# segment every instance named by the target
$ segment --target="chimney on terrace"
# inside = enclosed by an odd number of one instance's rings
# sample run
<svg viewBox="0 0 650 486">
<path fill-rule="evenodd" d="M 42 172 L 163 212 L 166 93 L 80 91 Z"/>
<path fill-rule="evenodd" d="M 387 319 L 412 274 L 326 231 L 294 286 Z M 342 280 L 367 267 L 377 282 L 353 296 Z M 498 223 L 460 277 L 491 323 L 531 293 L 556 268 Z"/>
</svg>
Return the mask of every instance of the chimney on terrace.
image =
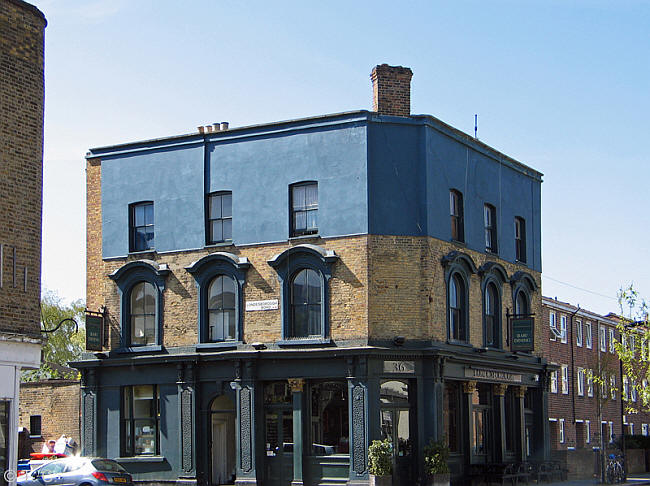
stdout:
<svg viewBox="0 0 650 486">
<path fill-rule="evenodd" d="M 381 64 L 372 69 L 371 77 L 373 88 L 373 111 L 383 115 L 387 115 L 407 117 L 410 116 L 410 84 L 413 73 L 410 68 L 406 68 L 401 66 L 390 66 L 386 64 Z"/>
</svg>

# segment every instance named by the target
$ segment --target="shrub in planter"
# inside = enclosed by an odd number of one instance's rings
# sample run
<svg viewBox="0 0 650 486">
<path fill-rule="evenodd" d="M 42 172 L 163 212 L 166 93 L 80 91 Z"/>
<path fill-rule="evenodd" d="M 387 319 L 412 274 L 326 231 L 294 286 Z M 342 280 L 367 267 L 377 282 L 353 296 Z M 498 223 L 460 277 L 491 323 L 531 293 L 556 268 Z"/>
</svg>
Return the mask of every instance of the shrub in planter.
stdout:
<svg viewBox="0 0 650 486">
<path fill-rule="evenodd" d="M 444 441 L 436 441 L 430 440 L 427 446 L 424 447 L 424 469 L 428 479 L 428 484 L 437 486 L 440 485 L 449 485 L 450 481 L 450 470 L 447 463 L 449 456 L 449 449 Z"/>
<path fill-rule="evenodd" d="M 382 486 L 390 486 L 392 478 L 392 444 L 388 438 L 383 440 L 373 440 L 368 449 L 369 471 L 371 476 L 371 485 Z"/>
</svg>

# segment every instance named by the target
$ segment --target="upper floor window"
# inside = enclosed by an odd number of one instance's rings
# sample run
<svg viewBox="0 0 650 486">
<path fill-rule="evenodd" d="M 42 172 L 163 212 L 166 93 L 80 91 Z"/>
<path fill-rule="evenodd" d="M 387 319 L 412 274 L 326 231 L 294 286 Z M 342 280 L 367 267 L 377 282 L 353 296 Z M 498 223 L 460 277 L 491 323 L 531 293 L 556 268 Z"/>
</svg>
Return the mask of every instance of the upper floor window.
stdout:
<svg viewBox="0 0 650 486">
<path fill-rule="evenodd" d="M 584 369 L 579 367 L 578 369 L 577 376 L 577 391 L 579 396 L 583 396 L 584 394 Z"/>
<path fill-rule="evenodd" d="M 568 365 L 561 365 L 561 389 L 563 394 L 567 394 L 569 393 L 568 386 Z"/>
<path fill-rule="evenodd" d="M 593 370 L 588 370 L 587 375 L 587 394 L 589 397 L 593 397 Z"/>
<path fill-rule="evenodd" d="M 614 328 L 609 328 L 609 352 L 611 353 L 615 353 L 615 332 Z"/>
<path fill-rule="evenodd" d="M 143 202 L 130 205 L 130 213 L 129 217 L 130 223 L 130 252 L 150 250 L 154 248 L 154 209 L 153 202 Z"/>
<path fill-rule="evenodd" d="M 557 337 L 561 334 L 557 326 L 556 312 L 549 312 L 549 326 L 551 331 L 550 338 L 551 340 L 555 341 Z"/>
<path fill-rule="evenodd" d="M 606 328 L 600 325 L 599 329 L 600 349 L 601 352 L 606 352 L 607 350 L 607 345 Z"/>
<path fill-rule="evenodd" d="M 198 326 L 199 342 L 198 347 L 209 347 L 218 345 L 214 343 L 226 343 L 221 345 L 231 346 L 242 340 L 243 300 L 243 287 L 246 277 L 245 272 L 250 266 L 249 259 L 225 252 L 214 252 L 192 263 L 186 270 L 194 276 L 198 289 Z"/>
<path fill-rule="evenodd" d="M 449 328 L 449 339 L 459 341 L 468 341 L 467 322 L 467 310 L 466 291 L 464 279 L 459 273 L 453 273 L 449 280 L 448 289 Z"/>
<path fill-rule="evenodd" d="M 232 192 L 218 192 L 207 195 L 207 212 L 208 216 L 207 221 L 207 235 L 208 233 L 207 243 L 212 244 L 224 242 L 232 240 Z"/>
<path fill-rule="evenodd" d="M 152 345 L 156 344 L 156 328 L 155 321 L 156 314 L 155 310 L 156 295 L 156 291 L 153 285 L 148 282 L 140 282 L 132 287 L 130 294 L 130 311 L 129 315 L 130 321 L 130 345 L 135 346 Z"/>
<path fill-rule="evenodd" d="M 121 302 L 121 344 L 123 348 L 155 346 L 159 347 L 162 343 L 162 297 L 165 286 L 165 278 L 169 273 L 169 269 L 166 264 L 160 264 L 147 260 L 136 260 L 125 264 L 108 276 L 117 283 Z"/>
<path fill-rule="evenodd" d="M 497 253 L 497 223 L 496 208 L 489 204 L 484 204 L 484 220 L 485 242 L 486 251 L 493 253 Z"/>
<path fill-rule="evenodd" d="M 450 190 L 450 206 L 451 228 L 451 235 L 452 239 L 460 242 L 464 242 L 464 237 L 463 198 L 462 193 L 456 190 Z"/>
<path fill-rule="evenodd" d="M 561 342 L 563 343 L 567 343 L 567 317 L 563 314 L 560 318 L 560 324 Z"/>
<path fill-rule="evenodd" d="M 514 221 L 515 237 L 515 257 L 517 261 L 524 263 L 526 262 L 526 235 L 525 220 L 520 217 L 515 217 Z"/>
<path fill-rule="evenodd" d="M 592 348 L 592 326 L 590 322 L 586 322 L 584 328 L 584 338 L 585 346 L 590 349 Z"/>
<path fill-rule="evenodd" d="M 529 315 L 529 303 L 528 298 L 525 292 L 521 291 L 516 293 L 515 302 L 515 315 Z"/>
<path fill-rule="evenodd" d="M 321 335 L 321 302 L 322 280 L 319 274 L 314 270 L 310 268 L 305 268 L 297 272 L 294 276 L 291 283 L 291 312 L 287 338 L 307 338 Z"/>
<path fill-rule="evenodd" d="M 492 347 L 500 347 L 500 309 L 501 305 L 500 300 L 499 293 L 496 286 L 493 282 L 489 282 L 485 287 L 484 296 L 484 325 L 485 345 Z"/>
<path fill-rule="evenodd" d="M 332 265 L 338 258 L 334 251 L 325 249 L 317 245 L 304 245 L 294 246 L 275 256 L 267 262 L 277 271 L 281 286 L 282 338 L 279 345 L 303 344 L 307 342 L 311 344 L 316 344 L 329 342 L 329 280 L 332 275 Z"/>
<path fill-rule="evenodd" d="M 315 182 L 307 182 L 305 183 L 295 184 L 291 186 L 291 236 L 297 236 L 314 234 L 318 233 L 317 217 L 318 213 L 318 184 Z"/>
<path fill-rule="evenodd" d="M 550 388 L 552 393 L 557 393 L 558 391 L 558 378 L 557 371 L 553 371 L 551 372 L 550 381 Z"/>
<path fill-rule="evenodd" d="M 137 386 L 127 386 L 122 389 L 123 397 L 121 428 L 122 443 L 121 452 L 124 457 L 143 455 L 155 455 L 159 453 L 160 407 L 159 391 L 157 385 L 141 385 Z"/>
<path fill-rule="evenodd" d="M 583 327 L 582 322 L 578 320 L 577 322 L 576 320 L 576 344 L 579 348 L 583 346 Z"/>
<path fill-rule="evenodd" d="M 219 275 L 211 281 L 208 290 L 208 341 L 213 342 L 228 340 L 235 340 L 235 327 L 236 329 L 235 308 L 236 284 L 234 278 L 224 275 Z"/>
</svg>

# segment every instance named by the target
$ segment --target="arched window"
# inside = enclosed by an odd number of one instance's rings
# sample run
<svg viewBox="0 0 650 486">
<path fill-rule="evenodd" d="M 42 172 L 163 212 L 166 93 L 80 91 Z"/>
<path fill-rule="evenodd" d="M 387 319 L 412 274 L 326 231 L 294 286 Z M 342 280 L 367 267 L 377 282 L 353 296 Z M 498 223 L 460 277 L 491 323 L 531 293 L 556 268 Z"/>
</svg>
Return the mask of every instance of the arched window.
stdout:
<svg viewBox="0 0 650 486">
<path fill-rule="evenodd" d="M 156 296 L 156 291 L 153 285 L 148 282 L 141 282 L 134 285 L 131 290 L 130 297 L 130 345 L 135 346 L 152 345 L 156 344 L 155 306 Z"/>
<path fill-rule="evenodd" d="M 485 286 L 484 295 L 484 329 L 485 345 L 491 347 L 500 347 L 500 334 L 501 330 L 500 321 L 500 309 L 501 305 L 499 293 L 496 286 L 492 281 Z"/>
<path fill-rule="evenodd" d="M 236 347 L 243 338 L 243 288 L 246 278 L 246 270 L 251 266 L 247 258 L 224 252 L 214 252 L 192 263 L 185 269 L 195 277 L 198 293 L 198 332 L 199 342 L 196 348 L 227 347 Z"/>
<path fill-rule="evenodd" d="M 236 283 L 234 278 L 224 275 L 219 275 L 212 280 L 208 289 L 207 301 L 208 323 L 208 342 L 216 342 L 236 339 Z"/>
<path fill-rule="evenodd" d="M 298 271 L 294 276 L 291 283 L 291 321 L 289 327 L 289 333 L 287 337 L 292 338 L 305 338 L 313 336 L 319 336 L 322 334 L 321 317 L 321 293 L 322 279 L 318 272 L 312 269 L 306 268 Z"/>
<path fill-rule="evenodd" d="M 150 260 L 136 260 L 123 265 L 108 276 L 117 284 L 121 303 L 121 348 L 117 351 L 122 352 L 136 351 L 140 352 L 157 351 L 161 349 L 162 341 L 162 302 L 166 278 L 170 271 L 167 265 Z"/>
<path fill-rule="evenodd" d="M 467 341 L 468 336 L 467 329 L 467 305 L 465 283 L 459 273 L 453 273 L 449 280 L 448 291 L 449 325 L 449 339 L 459 341 Z"/>
<path fill-rule="evenodd" d="M 523 290 L 519 290 L 516 294 L 515 301 L 515 315 L 526 315 L 530 313 L 529 308 L 529 302 L 528 298 L 526 294 Z"/>
</svg>

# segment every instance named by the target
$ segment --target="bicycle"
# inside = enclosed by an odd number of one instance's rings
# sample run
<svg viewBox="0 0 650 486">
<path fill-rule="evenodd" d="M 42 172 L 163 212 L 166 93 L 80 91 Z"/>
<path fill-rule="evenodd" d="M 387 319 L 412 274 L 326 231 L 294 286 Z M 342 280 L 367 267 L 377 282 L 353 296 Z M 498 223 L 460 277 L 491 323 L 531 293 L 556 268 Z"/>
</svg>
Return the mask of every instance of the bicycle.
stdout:
<svg viewBox="0 0 650 486">
<path fill-rule="evenodd" d="M 621 455 L 610 454 L 608 457 L 608 461 L 606 469 L 606 479 L 607 483 L 611 484 L 616 483 L 621 483 L 625 481 L 624 466 L 624 457 Z"/>
</svg>

